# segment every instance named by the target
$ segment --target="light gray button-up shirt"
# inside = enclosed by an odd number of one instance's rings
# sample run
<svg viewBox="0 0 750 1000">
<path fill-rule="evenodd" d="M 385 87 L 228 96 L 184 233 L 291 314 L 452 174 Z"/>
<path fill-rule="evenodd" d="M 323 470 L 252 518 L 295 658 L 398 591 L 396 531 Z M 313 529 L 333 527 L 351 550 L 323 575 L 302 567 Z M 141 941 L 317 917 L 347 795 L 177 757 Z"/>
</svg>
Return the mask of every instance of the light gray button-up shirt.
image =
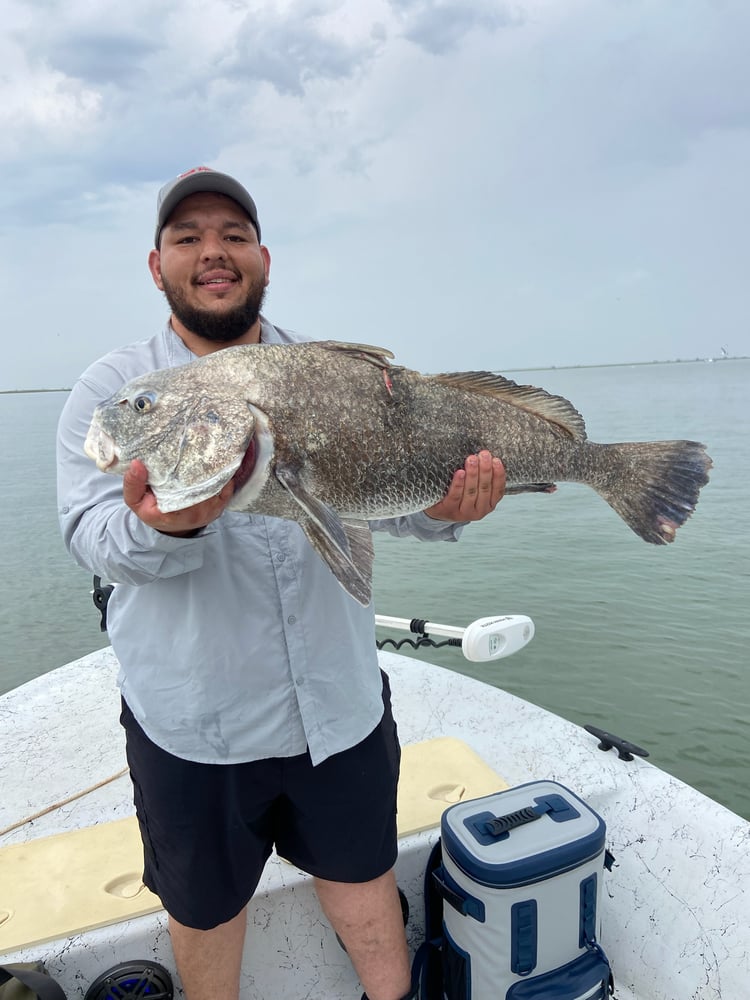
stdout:
<svg viewBox="0 0 750 1000">
<path fill-rule="evenodd" d="M 229 763 L 296 755 L 309 750 L 314 764 L 363 740 L 382 717 L 381 679 L 377 663 L 373 607 L 363 608 L 345 593 L 294 521 L 228 511 L 193 538 L 174 538 L 148 527 L 123 503 L 121 478 L 103 473 L 84 455 L 83 445 L 94 408 L 132 378 L 149 371 L 187 363 L 195 357 L 169 326 L 154 337 L 114 351 L 90 366 L 75 385 L 61 415 L 58 432 L 58 508 L 64 541 L 78 564 L 116 585 L 108 606 L 108 632 L 120 664 L 120 690 L 143 729 L 154 742 L 175 755 L 200 762 Z M 371 523 L 373 528 L 426 539 L 456 540 L 461 528 L 420 514 Z M 284 344 L 305 339 L 262 320 L 262 341 Z"/>
</svg>

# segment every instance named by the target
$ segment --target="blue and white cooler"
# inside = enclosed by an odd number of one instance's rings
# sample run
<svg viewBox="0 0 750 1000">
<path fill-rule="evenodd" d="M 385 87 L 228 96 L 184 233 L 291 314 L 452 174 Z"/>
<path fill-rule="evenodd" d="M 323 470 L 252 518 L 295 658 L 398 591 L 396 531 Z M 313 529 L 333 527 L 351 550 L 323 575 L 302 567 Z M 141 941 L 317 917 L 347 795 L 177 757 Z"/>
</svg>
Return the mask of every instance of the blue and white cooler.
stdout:
<svg viewBox="0 0 750 1000">
<path fill-rule="evenodd" d="M 443 901 L 443 1000 L 604 1000 L 612 989 L 610 966 L 597 941 L 599 926 L 599 902 L 605 855 L 605 824 L 598 814 L 567 788 L 553 781 L 538 781 L 452 806 L 443 813 L 441 828 L 443 861 L 434 878 Z"/>
</svg>

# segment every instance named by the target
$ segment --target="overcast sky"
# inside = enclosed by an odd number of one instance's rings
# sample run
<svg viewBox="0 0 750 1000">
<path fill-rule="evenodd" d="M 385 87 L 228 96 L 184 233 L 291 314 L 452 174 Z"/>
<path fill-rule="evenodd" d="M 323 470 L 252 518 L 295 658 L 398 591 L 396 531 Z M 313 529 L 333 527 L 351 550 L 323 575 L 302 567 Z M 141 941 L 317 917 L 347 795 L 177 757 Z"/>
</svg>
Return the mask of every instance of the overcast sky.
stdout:
<svg viewBox="0 0 750 1000">
<path fill-rule="evenodd" d="M 275 322 L 314 336 L 369 343 L 393 349 L 400 363 L 426 371 L 606 363 L 750 353 L 748 250 L 750 227 L 750 2 L 742 0 L 276 0 L 6 0 L 0 44 L 1 223 L 4 348 L 0 388 L 68 386 L 89 362 L 117 345 L 153 334 L 166 319 L 168 309 L 147 272 L 157 190 L 167 179 L 201 163 L 234 173 L 254 195 L 273 262 L 266 314 Z"/>
</svg>

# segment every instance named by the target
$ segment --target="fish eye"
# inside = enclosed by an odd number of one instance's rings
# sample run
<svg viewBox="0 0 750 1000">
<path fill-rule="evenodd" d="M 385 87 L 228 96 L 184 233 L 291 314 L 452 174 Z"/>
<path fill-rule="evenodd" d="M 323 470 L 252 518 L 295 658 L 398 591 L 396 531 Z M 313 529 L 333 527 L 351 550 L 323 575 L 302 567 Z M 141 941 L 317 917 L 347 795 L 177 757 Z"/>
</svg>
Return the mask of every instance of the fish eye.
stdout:
<svg viewBox="0 0 750 1000">
<path fill-rule="evenodd" d="M 147 393 L 142 393 L 135 397 L 132 404 L 137 413 L 145 413 L 151 410 L 156 402 L 156 395 L 152 392 L 145 392 Z"/>
</svg>

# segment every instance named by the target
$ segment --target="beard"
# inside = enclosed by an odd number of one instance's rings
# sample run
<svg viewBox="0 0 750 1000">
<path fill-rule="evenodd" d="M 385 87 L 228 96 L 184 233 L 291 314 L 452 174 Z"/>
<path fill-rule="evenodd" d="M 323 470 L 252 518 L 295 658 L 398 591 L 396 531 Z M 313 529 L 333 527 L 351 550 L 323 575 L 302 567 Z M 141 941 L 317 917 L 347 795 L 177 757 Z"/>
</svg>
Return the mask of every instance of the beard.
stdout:
<svg viewBox="0 0 750 1000">
<path fill-rule="evenodd" d="M 231 343 L 242 337 L 258 320 L 265 296 L 266 287 L 262 280 L 251 282 L 245 301 L 228 312 L 216 313 L 208 309 L 198 308 L 190 305 L 181 289 L 171 285 L 162 274 L 163 291 L 174 316 L 191 332 L 197 336 L 213 343 Z"/>
</svg>

